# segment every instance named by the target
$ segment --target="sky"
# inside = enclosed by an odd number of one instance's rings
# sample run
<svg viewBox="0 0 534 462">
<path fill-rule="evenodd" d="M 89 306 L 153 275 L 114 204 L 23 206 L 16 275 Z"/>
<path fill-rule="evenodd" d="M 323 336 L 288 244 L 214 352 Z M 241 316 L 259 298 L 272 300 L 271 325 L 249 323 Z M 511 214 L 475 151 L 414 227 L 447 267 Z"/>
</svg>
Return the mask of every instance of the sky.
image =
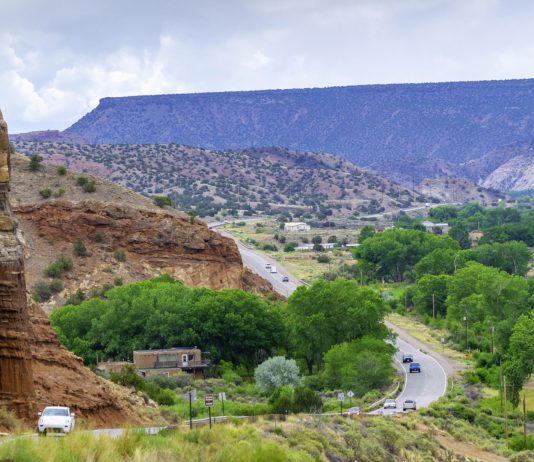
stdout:
<svg viewBox="0 0 534 462">
<path fill-rule="evenodd" d="M 99 99 L 107 96 L 314 87 L 367 84 L 534 78 L 534 2 L 525 0 L 171 0 L 0 0 L 0 107 L 12 133 L 49 129 L 64 129 L 97 106 Z"/>
</svg>

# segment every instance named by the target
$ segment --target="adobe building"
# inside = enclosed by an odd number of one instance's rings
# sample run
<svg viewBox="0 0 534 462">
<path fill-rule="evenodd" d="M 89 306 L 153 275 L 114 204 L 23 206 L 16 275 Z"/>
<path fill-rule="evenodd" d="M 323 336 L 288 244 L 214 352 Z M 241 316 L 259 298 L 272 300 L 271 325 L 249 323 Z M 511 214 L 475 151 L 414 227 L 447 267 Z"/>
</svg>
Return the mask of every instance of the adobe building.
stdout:
<svg viewBox="0 0 534 462">
<path fill-rule="evenodd" d="M 194 378 L 204 378 L 206 369 L 210 366 L 209 361 L 202 359 L 202 355 L 201 350 L 196 347 L 177 347 L 168 349 L 140 350 L 133 352 L 133 360 L 135 368 L 145 377 L 149 375 L 162 374 L 170 374 L 182 371 L 193 374 Z"/>
</svg>

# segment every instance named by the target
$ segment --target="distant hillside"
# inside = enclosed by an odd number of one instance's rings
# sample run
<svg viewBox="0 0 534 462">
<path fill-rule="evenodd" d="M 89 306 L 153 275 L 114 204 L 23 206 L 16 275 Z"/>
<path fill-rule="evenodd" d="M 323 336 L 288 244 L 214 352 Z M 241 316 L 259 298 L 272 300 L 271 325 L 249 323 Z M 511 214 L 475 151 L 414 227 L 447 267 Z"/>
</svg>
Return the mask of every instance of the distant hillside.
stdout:
<svg viewBox="0 0 534 462">
<path fill-rule="evenodd" d="M 222 209 L 247 209 L 266 212 L 276 209 L 290 209 L 298 216 L 325 218 L 335 210 L 336 214 L 377 213 L 387 209 L 410 206 L 414 200 L 420 203 L 429 199 L 396 184 L 339 157 L 277 148 L 252 149 L 237 151 L 218 151 L 175 145 L 71 145 L 59 143 L 16 142 L 16 150 L 27 155 L 37 152 L 49 163 L 58 165 L 62 164 L 75 171 L 91 173 L 110 180 L 145 195 L 169 194 L 180 210 L 196 209 L 200 216 L 214 215 Z"/>
<path fill-rule="evenodd" d="M 177 143 L 214 149 L 233 149 L 264 146 L 282 146 L 294 149 L 339 154 L 361 166 L 370 167 L 380 173 L 409 184 L 414 180 L 418 182 L 424 178 L 441 176 L 463 163 L 480 158 L 500 147 L 534 139 L 534 79 L 521 80 L 422 84 L 377 85 L 308 89 L 125 97 L 102 99 L 98 107 L 67 129 L 65 133 L 81 136 L 90 143 Z"/>
</svg>

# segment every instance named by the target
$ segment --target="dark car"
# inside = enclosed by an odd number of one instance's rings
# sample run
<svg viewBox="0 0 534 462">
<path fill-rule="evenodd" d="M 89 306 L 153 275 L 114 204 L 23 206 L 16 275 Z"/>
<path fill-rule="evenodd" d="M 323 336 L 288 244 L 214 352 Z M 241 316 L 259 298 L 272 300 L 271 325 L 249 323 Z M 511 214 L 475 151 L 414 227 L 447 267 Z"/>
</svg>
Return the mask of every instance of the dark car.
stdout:
<svg viewBox="0 0 534 462">
<path fill-rule="evenodd" d="M 289 282 L 289 280 L 288 276 L 283 276 L 282 281 L 283 282 Z"/>
<path fill-rule="evenodd" d="M 410 365 L 409 371 L 410 373 L 415 372 L 421 373 L 421 368 L 419 363 L 411 362 Z"/>
<path fill-rule="evenodd" d="M 409 363 L 413 362 L 413 355 L 409 354 L 406 354 L 402 355 L 402 362 L 405 363 Z"/>
</svg>

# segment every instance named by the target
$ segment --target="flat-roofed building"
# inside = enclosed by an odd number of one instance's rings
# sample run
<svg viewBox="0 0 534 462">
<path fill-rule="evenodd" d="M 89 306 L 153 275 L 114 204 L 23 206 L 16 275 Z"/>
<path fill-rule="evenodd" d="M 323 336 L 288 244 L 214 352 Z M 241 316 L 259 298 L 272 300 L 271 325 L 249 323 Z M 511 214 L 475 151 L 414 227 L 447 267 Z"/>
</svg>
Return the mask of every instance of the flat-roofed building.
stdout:
<svg viewBox="0 0 534 462">
<path fill-rule="evenodd" d="M 290 222 L 284 224 L 284 231 L 287 232 L 305 232 L 310 231 L 311 227 L 307 224 L 303 222 Z"/>
<path fill-rule="evenodd" d="M 202 359 L 202 355 L 201 350 L 196 347 L 176 347 L 167 349 L 141 350 L 133 352 L 134 367 L 144 376 L 158 374 L 169 374 L 181 371 L 187 372 L 192 374 L 196 377 L 204 377 L 206 368 L 210 366 L 209 361 Z"/>
</svg>

